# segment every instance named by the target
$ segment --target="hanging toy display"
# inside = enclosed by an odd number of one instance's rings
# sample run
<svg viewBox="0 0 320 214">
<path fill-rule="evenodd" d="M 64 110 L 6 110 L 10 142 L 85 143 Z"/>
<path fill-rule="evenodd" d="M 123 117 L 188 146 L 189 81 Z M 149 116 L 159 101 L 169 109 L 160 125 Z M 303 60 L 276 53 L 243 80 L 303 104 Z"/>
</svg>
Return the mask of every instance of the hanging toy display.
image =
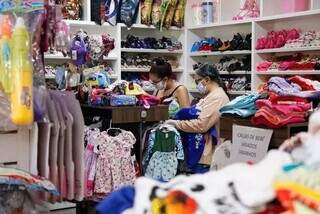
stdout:
<svg viewBox="0 0 320 214">
<path fill-rule="evenodd" d="M 21 0 L 19 1 L 7 1 L 0 3 L 1 25 L 1 31 L 0 48 L 1 54 L 0 58 L 1 86 L 2 89 L 10 99 L 11 115 L 9 111 L 8 113 L 11 117 L 12 122 L 17 125 L 30 125 L 33 121 L 33 97 L 32 93 L 33 83 L 33 70 L 31 58 L 31 40 L 36 29 L 37 21 L 44 8 L 44 3 L 40 0 Z"/>
</svg>

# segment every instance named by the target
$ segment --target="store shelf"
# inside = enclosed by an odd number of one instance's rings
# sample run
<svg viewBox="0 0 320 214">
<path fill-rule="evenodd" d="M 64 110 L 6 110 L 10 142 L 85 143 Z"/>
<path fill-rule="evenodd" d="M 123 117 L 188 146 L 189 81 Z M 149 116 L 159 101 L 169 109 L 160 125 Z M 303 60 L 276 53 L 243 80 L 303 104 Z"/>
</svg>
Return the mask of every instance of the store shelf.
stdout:
<svg viewBox="0 0 320 214">
<path fill-rule="evenodd" d="M 132 67 L 124 68 L 125 67 L 121 68 L 121 71 L 124 72 L 149 72 L 150 70 L 150 68 L 140 68 Z M 172 69 L 172 71 L 176 73 L 180 73 L 183 72 L 183 68 L 175 68 L 177 69 Z"/>
<path fill-rule="evenodd" d="M 113 27 L 113 26 L 106 22 L 102 25 L 98 25 L 98 24 L 92 21 L 76 20 L 65 20 L 66 23 L 70 26 L 76 26 L 74 27 L 80 26 L 78 27 L 85 26 L 95 26 L 100 27 L 102 26 L 107 27 L 105 26 L 109 27 L 109 26 Z"/>
<path fill-rule="evenodd" d="M 300 19 L 304 17 L 305 16 L 307 16 L 320 15 L 320 9 L 315 9 L 317 10 L 311 10 L 299 12 L 290 13 L 282 14 L 275 15 L 262 17 L 258 18 L 255 20 L 256 22 L 271 21 L 275 21 L 280 22 L 278 21 L 283 21 L 283 19 Z"/>
<path fill-rule="evenodd" d="M 276 75 L 280 76 L 281 75 L 320 75 L 320 71 L 319 70 L 315 71 L 317 70 L 305 70 L 289 71 L 285 71 L 273 70 L 269 70 L 271 71 L 260 72 L 256 71 L 256 74 L 259 75 Z"/>
<path fill-rule="evenodd" d="M 52 74 L 50 75 L 46 74 L 45 77 L 45 79 L 49 80 L 50 79 L 55 79 L 56 77 L 56 76 Z"/>
<path fill-rule="evenodd" d="M 251 51 L 247 50 L 240 50 L 238 51 L 226 51 L 220 52 L 222 51 L 214 52 L 191 52 L 190 55 L 192 57 L 210 56 L 216 56 L 233 55 L 247 55 L 251 54 Z"/>
<path fill-rule="evenodd" d="M 225 71 L 219 71 L 219 74 L 222 75 L 250 75 L 251 73 L 251 71 L 235 71 L 231 72 Z M 197 73 L 193 72 L 189 72 L 190 75 L 194 75 Z"/>
<path fill-rule="evenodd" d="M 58 53 L 56 54 L 45 54 L 44 57 L 46 60 L 69 60 L 71 59 L 70 56 L 63 56 L 62 53 Z"/>
<path fill-rule="evenodd" d="M 172 51 L 165 49 L 142 49 L 126 48 L 122 48 L 121 50 L 122 52 L 135 53 L 158 53 L 175 54 L 182 54 L 183 52 L 183 50 L 176 50 Z"/>
<path fill-rule="evenodd" d="M 66 56 L 66 57 L 61 54 L 63 53 L 58 53 L 56 54 L 45 54 L 44 58 L 47 60 L 69 60 L 71 59 L 70 56 Z M 114 61 L 118 59 L 117 57 L 113 56 L 109 56 L 107 57 L 103 57 L 103 60 L 108 61 Z"/>
<path fill-rule="evenodd" d="M 267 53 L 279 53 L 294 52 L 298 52 L 315 51 L 320 51 L 320 47 L 302 47 L 300 48 L 279 48 L 269 49 L 257 50 L 254 52 L 258 54 Z"/>
<path fill-rule="evenodd" d="M 232 21 L 228 21 L 217 23 L 206 24 L 194 26 L 188 27 L 188 30 L 198 30 L 210 28 L 216 27 L 220 27 L 236 25 L 250 24 L 256 19 L 248 19 L 246 20 Z"/>
<path fill-rule="evenodd" d="M 136 24 L 132 25 L 129 29 L 135 28 L 140 29 L 154 29 L 158 30 L 158 28 L 152 25 L 148 26 L 149 25 L 139 24 Z M 162 29 L 164 30 L 168 30 L 183 31 L 184 29 L 185 28 L 180 28 L 173 26 L 168 29 L 164 28 Z M 128 28 L 125 24 L 121 23 L 119 25 L 123 28 Z"/>
</svg>

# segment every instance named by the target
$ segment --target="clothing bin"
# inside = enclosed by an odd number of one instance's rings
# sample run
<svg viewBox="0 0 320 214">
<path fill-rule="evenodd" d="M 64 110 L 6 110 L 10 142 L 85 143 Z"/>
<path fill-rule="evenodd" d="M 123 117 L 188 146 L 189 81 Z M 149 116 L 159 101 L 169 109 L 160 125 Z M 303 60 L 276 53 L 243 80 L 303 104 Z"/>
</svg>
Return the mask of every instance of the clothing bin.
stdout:
<svg viewBox="0 0 320 214">
<path fill-rule="evenodd" d="M 281 7 L 282 13 L 288 13 L 301 11 L 305 11 L 309 9 L 310 0 L 281 0 Z"/>
</svg>

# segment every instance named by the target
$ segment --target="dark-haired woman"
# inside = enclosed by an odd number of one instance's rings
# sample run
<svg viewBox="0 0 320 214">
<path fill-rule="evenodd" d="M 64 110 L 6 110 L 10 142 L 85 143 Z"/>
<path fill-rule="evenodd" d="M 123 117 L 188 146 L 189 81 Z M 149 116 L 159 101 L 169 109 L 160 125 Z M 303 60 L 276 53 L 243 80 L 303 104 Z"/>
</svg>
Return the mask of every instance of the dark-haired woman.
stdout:
<svg viewBox="0 0 320 214">
<path fill-rule="evenodd" d="M 149 74 L 149 78 L 151 83 L 155 86 L 156 90 L 154 95 L 160 97 L 164 103 L 169 103 L 169 110 L 170 116 L 173 117 L 176 112 L 181 108 L 190 106 L 190 102 L 189 95 L 187 88 L 183 85 L 179 84 L 174 78 L 171 65 L 163 59 L 156 59 L 151 67 Z"/>
<path fill-rule="evenodd" d="M 196 105 L 186 109 L 183 109 L 177 113 L 175 120 L 169 120 L 165 123 L 175 126 L 179 130 L 185 133 L 187 133 L 184 138 L 184 143 L 186 155 L 186 160 L 188 168 L 194 173 L 202 173 L 209 170 L 215 146 L 218 140 L 218 130 L 220 113 L 219 110 L 230 101 L 223 88 L 223 85 L 218 72 L 214 66 L 208 64 L 204 64 L 200 68 L 196 70 L 196 74 L 194 78 L 195 82 L 196 82 L 198 91 L 204 96 Z"/>
</svg>

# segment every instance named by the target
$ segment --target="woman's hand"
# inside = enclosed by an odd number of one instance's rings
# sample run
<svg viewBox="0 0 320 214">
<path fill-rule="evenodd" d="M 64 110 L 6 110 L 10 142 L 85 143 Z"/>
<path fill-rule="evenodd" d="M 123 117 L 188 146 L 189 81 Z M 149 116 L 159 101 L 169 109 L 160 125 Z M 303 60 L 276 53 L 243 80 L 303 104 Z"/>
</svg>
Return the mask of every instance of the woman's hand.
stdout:
<svg viewBox="0 0 320 214">
<path fill-rule="evenodd" d="M 176 120 L 168 120 L 163 123 L 166 125 L 170 125 L 176 127 L 178 121 Z"/>
</svg>

